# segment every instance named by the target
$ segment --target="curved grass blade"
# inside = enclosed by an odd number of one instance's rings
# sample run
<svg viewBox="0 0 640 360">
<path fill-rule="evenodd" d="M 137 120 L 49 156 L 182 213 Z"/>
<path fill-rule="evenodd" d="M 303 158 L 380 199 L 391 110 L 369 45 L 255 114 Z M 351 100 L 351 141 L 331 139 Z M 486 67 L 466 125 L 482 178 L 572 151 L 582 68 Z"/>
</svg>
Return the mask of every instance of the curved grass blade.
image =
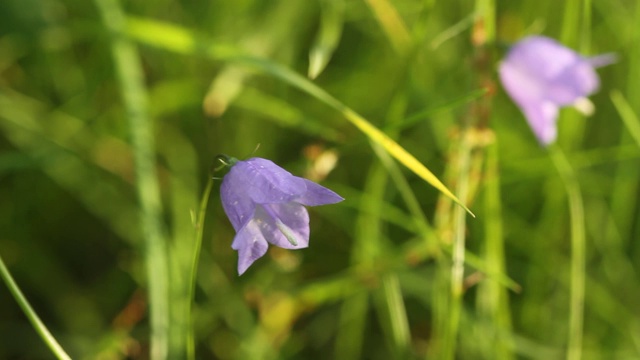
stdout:
<svg viewBox="0 0 640 360">
<path fill-rule="evenodd" d="M 70 360 L 71 358 L 64 350 L 52 335 L 31 306 L 14 280 L 4 263 L 0 255 L 0 275 L 6 284 L 14 298 L 23 311 L 34 328 L 48 347 L 59 360 Z"/>
<path fill-rule="evenodd" d="M 164 49 L 185 54 L 202 54 L 214 60 L 229 61 L 239 63 L 253 67 L 273 76 L 303 91 L 341 113 L 346 119 L 360 130 L 372 141 L 380 145 L 398 161 L 464 209 L 471 215 L 475 216 L 434 174 L 425 166 L 395 141 L 360 115 L 345 105 L 321 88 L 304 77 L 285 67 L 266 59 L 246 55 L 232 46 L 207 43 L 198 40 L 196 36 L 189 30 L 178 26 L 148 19 L 129 18 L 126 35 L 137 41 Z"/>
</svg>

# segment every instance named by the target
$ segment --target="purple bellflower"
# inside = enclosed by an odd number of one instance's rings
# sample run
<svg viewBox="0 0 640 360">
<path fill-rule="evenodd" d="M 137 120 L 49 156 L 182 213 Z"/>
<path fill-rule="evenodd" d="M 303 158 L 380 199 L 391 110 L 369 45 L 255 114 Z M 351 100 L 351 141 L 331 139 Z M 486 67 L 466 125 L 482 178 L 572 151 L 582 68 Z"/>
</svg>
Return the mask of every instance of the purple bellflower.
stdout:
<svg viewBox="0 0 640 360">
<path fill-rule="evenodd" d="M 337 203 L 345 199 L 334 192 L 309 180 L 295 176 L 268 160 L 260 158 L 253 158 L 241 161 L 229 157 L 231 169 L 224 177 L 221 187 L 221 199 L 225 212 L 237 233 L 232 244 L 233 249 L 239 251 L 238 272 L 241 276 L 253 262 L 265 254 L 269 243 L 285 249 L 299 249 L 309 247 L 309 216 L 305 206 L 314 206 Z"/>
<path fill-rule="evenodd" d="M 570 105 L 586 104 L 592 108 L 591 104 L 586 100 L 587 96 L 598 90 L 599 80 L 594 68 L 607 65 L 615 61 L 614 55 L 608 54 L 588 58 L 582 56 L 552 39 L 540 36 L 530 36 L 520 41 L 511 48 L 506 57 L 499 66 L 499 76 L 506 91 L 522 111 L 539 142 L 545 146 L 555 141 L 557 134 L 556 122 L 559 108 Z M 586 109 L 590 113 L 593 109 Z"/>
</svg>

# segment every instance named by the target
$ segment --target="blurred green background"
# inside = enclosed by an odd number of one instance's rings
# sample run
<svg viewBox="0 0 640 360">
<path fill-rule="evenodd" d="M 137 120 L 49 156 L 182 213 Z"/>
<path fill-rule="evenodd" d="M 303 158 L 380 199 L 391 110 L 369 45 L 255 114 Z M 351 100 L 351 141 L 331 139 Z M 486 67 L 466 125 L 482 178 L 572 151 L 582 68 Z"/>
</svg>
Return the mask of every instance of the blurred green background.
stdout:
<svg viewBox="0 0 640 360">
<path fill-rule="evenodd" d="M 314 0 L 154 1 L 3 0 L 0 4 L 0 254 L 31 304 L 63 348 L 75 359 L 145 359 L 167 351 L 167 358 L 228 359 L 552 359 L 559 358 L 640 359 L 640 244 L 640 2 L 631 0 L 557 1 Z M 194 350 L 189 353 L 189 278 L 198 237 L 198 211 L 216 153 L 243 158 L 254 156 L 269 158 L 292 173 L 319 182 L 347 198 L 340 204 L 311 209 L 311 241 L 308 250 L 287 251 L 273 247 L 241 277 L 236 276 L 237 255 L 230 247 L 235 232 L 223 213 L 215 179 L 205 217 L 193 307 Z M 541 149 L 520 112 L 500 87 L 495 69 L 510 44 L 531 33 L 552 37 L 586 55 L 615 52 L 619 62 L 600 70 L 601 90 L 591 97 L 597 111 L 589 118 L 570 108 L 562 111 L 557 149 Z M 0 359 L 48 359 L 53 357 L 3 284 L 0 288 Z M 398 164 L 354 126 L 344 104 L 384 131 L 438 176 L 477 215 L 474 219 L 416 175 Z M 563 176 L 549 154 L 558 150 L 570 163 Z M 584 283 L 584 297 L 570 286 Z M 584 313 L 584 324 L 571 317 Z M 586 251 L 579 253 L 582 232 Z"/>
</svg>

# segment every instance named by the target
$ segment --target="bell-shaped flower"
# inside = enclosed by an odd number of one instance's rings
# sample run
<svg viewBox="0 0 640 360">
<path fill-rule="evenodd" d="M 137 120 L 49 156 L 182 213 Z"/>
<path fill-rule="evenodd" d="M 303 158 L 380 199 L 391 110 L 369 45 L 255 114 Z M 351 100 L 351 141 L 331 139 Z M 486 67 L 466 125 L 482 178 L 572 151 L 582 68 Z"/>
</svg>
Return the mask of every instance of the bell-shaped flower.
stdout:
<svg viewBox="0 0 640 360">
<path fill-rule="evenodd" d="M 599 84 L 599 79 L 595 68 L 612 63 L 615 59 L 614 55 L 608 54 L 592 57 L 585 57 L 564 46 L 552 39 L 540 36 L 531 36 L 520 41 L 511 48 L 506 57 L 499 66 L 499 76 L 506 91 L 523 112 L 538 141 L 544 145 L 548 145 L 556 139 L 557 133 L 556 123 L 559 109 L 565 106 L 590 104 L 585 97 L 597 91 Z"/>
<path fill-rule="evenodd" d="M 287 249 L 299 249 L 309 247 L 309 216 L 305 206 L 313 206 L 337 203 L 345 199 L 334 192 L 309 180 L 295 176 L 268 160 L 260 158 L 252 158 L 244 161 L 231 160 L 231 169 L 224 177 L 221 187 L 221 198 L 225 212 L 237 232 L 231 247 L 239 252 L 238 273 L 243 274 L 252 263 L 266 253 L 269 243 Z"/>
</svg>

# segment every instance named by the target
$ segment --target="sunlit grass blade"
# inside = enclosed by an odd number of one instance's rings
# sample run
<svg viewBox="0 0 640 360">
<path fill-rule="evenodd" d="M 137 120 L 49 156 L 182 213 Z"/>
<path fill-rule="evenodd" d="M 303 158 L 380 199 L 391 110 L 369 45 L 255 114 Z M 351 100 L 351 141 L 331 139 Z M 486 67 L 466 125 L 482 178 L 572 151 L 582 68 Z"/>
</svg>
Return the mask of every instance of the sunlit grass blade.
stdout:
<svg viewBox="0 0 640 360">
<path fill-rule="evenodd" d="M 262 59 L 248 57 L 237 60 L 261 69 L 266 72 L 302 90 L 340 112 L 350 122 L 360 130 L 375 143 L 380 145 L 401 163 L 463 208 L 470 214 L 474 216 L 472 212 L 428 169 L 413 156 L 388 135 L 381 131 L 361 116 L 333 97 L 318 86 L 292 71 L 275 63 Z"/>
<path fill-rule="evenodd" d="M 169 276 L 167 247 L 162 216 L 162 205 L 158 181 L 156 177 L 153 126 L 149 116 L 142 67 L 136 47 L 130 40 L 122 37 L 114 37 L 111 41 L 111 50 L 122 96 L 127 110 L 134 156 L 136 176 L 136 187 L 141 207 L 143 232 L 145 242 L 144 246 L 150 308 L 151 346 L 151 359 L 164 359 L 171 353 L 169 348 L 169 287 L 168 280 Z M 114 35 L 125 31 L 126 24 L 124 15 L 117 0 L 95 0 L 104 24 Z"/>
<path fill-rule="evenodd" d="M 314 44 L 309 54 L 309 60 L 308 77 L 314 79 L 323 71 L 331 59 L 334 51 L 338 45 L 341 37 L 343 25 L 344 0 L 321 0 L 320 27 Z"/>
<path fill-rule="evenodd" d="M 374 142 L 379 144 L 397 160 L 413 172 L 466 210 L 470 215 L 474 216 L 472 212 L 425 166 L 395 141 L 360 115 L 345 105 L 321 88 L 304 77 L 287 68 L 266 59 L 258 58 L 244 54 L 233 46 L 204 43 L 198 40 L 192 32 L 178 26 L 147 19 L 129 18 L 126 34 L 134 40 L 168 50 L 186 54 L 203 54 L 215 60 L 224 61 L 231 61 L 254 67 L 281 80 L 303 91 L 341 113 L 348 120 Z"/>
<path fill-rule="evenodd" d="M 611 99 L 615 107 L 628 130 L 634 140 L 639 147 L 640 145 L 640 119 L 635 112 L 631 106 L 619 90 L 613 90 L 610 94 Z"/>
<path fill-rule="evenodd" d="M 56 357 L 61 360 L 70 360 L 71 358 L 64 350 L 50 332 L 33 309 L 14 280 L 6 266 L 1 256 L 0 257 L 0 275 L 18 304 L 38 334 Z"/>
</svg>

